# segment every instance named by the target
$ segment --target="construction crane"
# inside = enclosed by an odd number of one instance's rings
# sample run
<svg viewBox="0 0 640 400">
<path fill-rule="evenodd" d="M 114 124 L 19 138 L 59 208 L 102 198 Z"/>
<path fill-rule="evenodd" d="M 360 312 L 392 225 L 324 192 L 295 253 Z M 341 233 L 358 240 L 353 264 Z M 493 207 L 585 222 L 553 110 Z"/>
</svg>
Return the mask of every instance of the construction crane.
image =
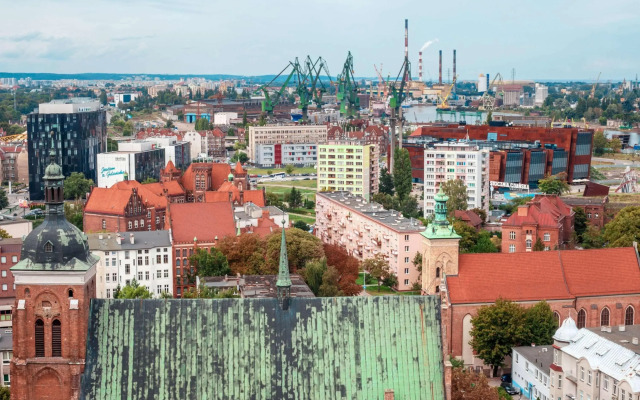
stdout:
<svg viewBox="0 0 640 400">
<path fill-rule="evenodd" d="M 389 170 L 393 172 L 395 147 L 396 139 L 396 124 L 400 121 L 400 132 L 399 147 L 402 148 L 402 130 L 403 128 L 401 110 L 402 110 L 401 105 L 408 96 L 407 84 L 411 79 L 410 63 L 407 54 L 405 58 L 399 73 L 395 81 L 389 84 L 390 96 L 389 94 L 390 122 L 390 141 Z M 396 85 L 399 79 L 400 80 L 399 89 Z"/>
<path fill-rule="evenodd" d="M 595 96 L 595 91 L 601 75 L 601 71 L 591 89 L 591 91 L 589 97 L 590 98 L 594 98 Z"/>
<path fill-rule="evenodd" d="M 344 64 L 342 72 L 337 78 L 337 99 L 340 105 L 340 114 L 348 118 L 352 118 L 356 117 L 360 108 L 360 101 L 358 95 L 358 88 L 354 77 L 353 62 L 353 58 L 350 52 L 348 52 L 348 57 Z"/>
<path fill-rule="evenodd" d="M 262 113 L 272 115 L 274 107 L 279 102 L 282 95 L 292 78 L 295 77 L 299 79 L 300 75 L 300 66 L 297 57 L 294 62 L 290 62 L 285 68 L 268 83 L 258 88 L 257 91 L 262 91 L 265 98 L 262 102 Z M 290 68 L 292 68 L 280 89 L 272 95 L 271 95 L 268 88 Z"/>
<path fill-rule="evenodd" d="M 451 108 L 448 103 L 448 100 L 451 94 L 456 82 L 458 76 L 454 76 L 453 80 L 449 87 L 445 90 L 444 95 L 440 95 L 440 99 L 441 101 L 439 105 L 438 103 L 437 109 L 444 111 L 450 110 Z"/>
<path fill-rule="evenodd" d="M 382 63 L 379 71 L 377 67 L 374 63 L 374 69 L 375 69 L 379 79 L 378 88 L 378 97 L 382 99 L 386 100 L 388 96 L 388 87 L 382 75 Z M 384 97 L 380 96 L 381 87 L 384 93 Z"/>
<path fill-rule="evenodd" d="M 480 108 L 485 111 L 493 111 L 495 108 L 496 97 L 492 96 L 490 93 L 493 87 L 497 85 L 496 92 L 496 96 L 504 96 L 504 92 L 502 91 L 503 81 L 501 74 L 498 72 L 487 89 L 483 95 L 481 99 L 481 104 Z"/>
</svg>

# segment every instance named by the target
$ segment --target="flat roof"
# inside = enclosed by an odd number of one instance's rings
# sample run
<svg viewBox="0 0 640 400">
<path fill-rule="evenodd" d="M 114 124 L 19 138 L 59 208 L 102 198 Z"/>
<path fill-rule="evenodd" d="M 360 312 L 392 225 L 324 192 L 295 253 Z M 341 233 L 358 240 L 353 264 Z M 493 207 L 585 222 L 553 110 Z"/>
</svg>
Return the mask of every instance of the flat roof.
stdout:
<svg viewBox="0 0 640 400">
<path fill-rule="evenodd" d="M 201 279 L 206 287 L 223 290 L 233 288 L 238 288 L 243 298 L 276 298 L 277 294 L 276 285 L 277 275 L 250 275 L 232 276 L 226 276 L 206 277 Z M 316 297 L 311 290 L 300 276 L 296 274 L 291 274 L 291 280 L 292 284 L 290 290 L 290 297 Z"/>
<path fill-rule="evenodd" d="M 94 233 L 88 234 L 89 249 L 92 251 L 113 251 L 126 250 L 147 249 L 157 247 L 171 247 L 170 235 L 168 230 L 158 230 L 154 231 L 146 231 L 124 232 L 120 233 L 122 239 L 121 244 L 118 244 L 116 239 L 117 233 Z M 132 245 L 130 239 L 130 234 L 134 234 L 134 242 Z"/>
<path fill-rule="evenodd" d="M 514 351 L 518 353 L 524 358 L 531 364 L 535 365 L 538 369 L 542 370 L 545 375 L 549 375 L 549 367 L 553 362 L 553 345 L 537 346 L 522 346 L 513 348 Z"/>
<path fill-rule="evenodd" d="M 627 325 L 623 326 L 618 326 L 606 327 L 610 328 L 611 332 L 602 330 L 602 327 L 584 328 L 593 332 L 601 337 L 606 339 L 638 354 L 640 354 L 640 344 L 634 344 L 633 343 L 633 338 L 637 338 L 640 342 L 640 325 Z M 620 331 L 621 327 L 625 331 Z"/>
</svg>

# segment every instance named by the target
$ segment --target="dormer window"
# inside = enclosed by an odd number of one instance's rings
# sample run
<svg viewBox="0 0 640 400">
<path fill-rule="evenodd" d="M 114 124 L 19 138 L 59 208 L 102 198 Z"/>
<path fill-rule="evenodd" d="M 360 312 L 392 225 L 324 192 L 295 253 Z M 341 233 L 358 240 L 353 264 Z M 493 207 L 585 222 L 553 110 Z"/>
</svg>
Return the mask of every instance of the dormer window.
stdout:
<svg viewBox="0 0 640 400">
<path fill-rule="evenodd" d="M 44 250 L 46 253 L 50 253 L 53 252 L 53 245 L 49 240 L 44 246 Z"/>
</svg>

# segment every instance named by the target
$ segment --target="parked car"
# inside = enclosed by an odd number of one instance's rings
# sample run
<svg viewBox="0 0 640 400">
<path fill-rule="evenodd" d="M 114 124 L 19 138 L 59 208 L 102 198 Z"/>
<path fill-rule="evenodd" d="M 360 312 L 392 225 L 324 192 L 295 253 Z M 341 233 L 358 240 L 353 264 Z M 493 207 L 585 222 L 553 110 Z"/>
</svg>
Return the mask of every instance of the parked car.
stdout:
<svg viewBox="0 0 640 400">
<path fill-rule="evenodd" d="M 503 382 L 502 381 L 501 386 L 509 395 L 516 395 L 520 393 L 518 389 L 514 388 L 511 383 L 507 382 Z"/>
<path fill-rule="evenodd" d="M 503 382 L 507 382 L 511 383 L 512 382 L 512 378 L 510 373 L 506 373 L 501 376 L 501 381 Z"/>
</svg>

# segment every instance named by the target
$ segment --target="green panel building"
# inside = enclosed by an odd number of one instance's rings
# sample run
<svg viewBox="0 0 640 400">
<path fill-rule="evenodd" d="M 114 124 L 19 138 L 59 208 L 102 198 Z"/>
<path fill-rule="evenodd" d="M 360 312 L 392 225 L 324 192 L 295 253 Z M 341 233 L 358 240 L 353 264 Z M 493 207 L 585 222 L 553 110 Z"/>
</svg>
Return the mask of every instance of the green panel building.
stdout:
<svg viewBox="0 0 640 400">
<path fill-rule="evenodd" d="M 439 298 L 435 296 L 362 296 L 334 298 L 289 298 L 285 304 L 278 298 L 252 299 L 113 300 L 92 299 L 89 321 L 86 364 L 81 386 L 81 399 L 141 399 L 383 399 L 385 390 L 392 389 L 396 399 L 445 399 Z"/>
</svg>

